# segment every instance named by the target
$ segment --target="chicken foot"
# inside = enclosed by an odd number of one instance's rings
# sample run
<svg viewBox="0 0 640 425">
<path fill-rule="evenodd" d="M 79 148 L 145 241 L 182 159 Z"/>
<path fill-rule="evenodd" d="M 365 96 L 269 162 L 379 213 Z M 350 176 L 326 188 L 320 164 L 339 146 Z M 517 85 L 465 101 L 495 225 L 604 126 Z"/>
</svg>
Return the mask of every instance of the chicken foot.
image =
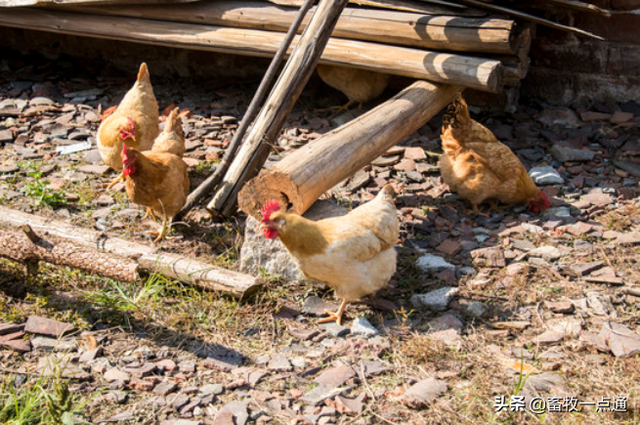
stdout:
<svg viewBox="0 0 640 425">
<path fill-rule="evenodd" d="M 147 207 L 146 213 L 145 214 L 142 219 L 144 220 L 145 219 L 149 218 L 149 217 L 154 220 L 157 220 L 157 218 L 155 214 L 151 208 Z"/>
<path fill-rule="evenodd" d="M 342 302 L 339 308 L 335 313 L 327 309 L 325 311 L 328 315 L 330 317 L 323 318 L 318 321 L 318 323 L 325 323 L 334 321 L 339 325 L 341 325 L 341 322 L 342 316 L 346 308 L 347 302 L 346 300 L 342 300 Z"/>
<path fill-rule="evenodd" d="M 167 219 L 162 219 L 161 229 L 158 233 L 158 231 L 153 231 L 147 232 L 151 235 L 157 235 L 156 239 L 152 242 L 157 243 L 163 239 L 169 232 L 171 228 L 172 224 L 172 219 L 166 220 Z"/>
<path fill-rule="evenodd" d="M 106 190 L 110 190 L 113 186 L 120 182 L 124 180 L 124 174 L 121 172 L 118 177 L 113 180 L 107 187 Z"/>
</svg>

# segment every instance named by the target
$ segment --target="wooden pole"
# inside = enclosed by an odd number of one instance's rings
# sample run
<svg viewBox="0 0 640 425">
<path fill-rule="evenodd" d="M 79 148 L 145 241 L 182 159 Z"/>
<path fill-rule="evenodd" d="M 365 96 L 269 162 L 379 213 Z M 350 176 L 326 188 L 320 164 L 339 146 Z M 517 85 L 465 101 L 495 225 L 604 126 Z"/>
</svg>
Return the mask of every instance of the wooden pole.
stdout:
<svg viewBox="0 0 640 425">
<path fill-rule="evenodd" d="M 391 99 L 354 120 L 302 147 L 284 158 L 268 170 L 262 171 L 258 176 L 247 183 L 240 193 L 238 199 L 240 208 L 248 214 L 260 219 L 260 209 L 269 199 L 275 199 L 290 207 L 296 213 L 303 214 L 323 193 L 366 165 L 419 128 L 453 100 L 457 92 L 463 89 L 459 86 L 436 85 L 423 81 L 416 81 Z"/>
<path fill-rule="evenodd" d="M 504 54 L 512 54 L 518 47 L 515 35 L 517 26 L 513 20 L 490 18 L 467 18 L 459 16 L 430 15 L 384 10 L 377 10 L 357 8 L 346 8 L 341 15 L 331 37 L 375 42 L 436 50 Z M 86 13 L 161 20 L 187 23 L 215 25 L 226 27 L 244 28 L 283 32 L 290 27 L 296 16 L 296 9 L 273 5 L 263 1 L 225 1 L 205 2 L 201 1 L 183 5 L 125 6 L 77 7 L 64 9 Z M 308 25 L 309 19 L 304 19 L 301 30 Z"/>
<path fill-rule="evenodd" d="M 214 188 L 218 185 L 226 173 L 240 145 L 249 126 L 253 121 L 270 87 L 280 65 L 303 19 L 313 4 L 313 0 L 307 0 L 300 8 L 296 17 L 293 21 L 283 41 L 271 62 L 238 128 L 234 134 L 232 139 L 222 161 L 218 164 L 214 172 L 191 193 L 190 193 L 184 206 L 175 219 L 178 220 L 191 210 L 201 199 L 209 195 Z"/>
<path fill-rule="evenodd" d="M 91 249 L 106 257 L 111 255 L 122 258 L 125 264 L 137 263 L 139 270 L 149 273 L 156 273 L 210 290 L 222 291 L 240 297 L 254 292 L 262 283 L 261 279 L 241 273 L 228 270 L 196 260 L 160 251 L 156 248 L 118 238 L 108 236 L 101 232 L 76 226 L 69 223 L 26 213 L 0 206 L 0 224 L 13 227 L 17 227 L 27 224 L 44 239 L 63 239 L 65 243 Z M 0 250 L 10 253 L 19 248 L 9 230 L 0 229 Z M 95 261 L 99 263 L 107 260 L 99 260 L 96 256 Z M 23 238 L 28 241 L 23 231 Z"/>
<path fill-rule="evenodd" d="M 111 39 L 202 50 L 254 56 L 272 57 L 281 44 L 284 34 L 278 32 L 167 22 L 145 19 L 124 18 L 73 13 L 50 10 L 19 8 L 0 9 L 0 25 L 84 36 L 91 36 Z M 502 64 L 497 60 L 390 45 L 346 39 L 332 39 L 326 44 L 320 63 L 347 66 L 378 72 L 463 86 L 489 92 L 499 92 L 502 88 Z"/>
<path fill-rule="evenodd" d="M 276 141 L 286 118 L 314 70 L 320 56 L 328 40 L 340 14 L 349 0 L 321 0 L 310 22 L 293 51 L 271 93 L 243 143 L 241 148 L 211 201 L 206 208 L 214 215 L 220 214 L 227 217 L 237 210 L 237 195 L 245 182 L 256 175 L 262 167 L 268 156 L 272 144 Z"/>
<path fill-rule="evenodd" d="M 44 238 L 38 236 L 28 224 L 22 224 L 22 231 L 0 228 L 0 256 L 12 260 L 29 264 L 33 262 L 42 261 L 57 265 L 69 266 L 110 278 L 127 282 L 133 282 L 139 278 L 138 265 L 135 261 L 96 250 L 92 248 L 79 245 L 51 235 Z"/>
</svg>

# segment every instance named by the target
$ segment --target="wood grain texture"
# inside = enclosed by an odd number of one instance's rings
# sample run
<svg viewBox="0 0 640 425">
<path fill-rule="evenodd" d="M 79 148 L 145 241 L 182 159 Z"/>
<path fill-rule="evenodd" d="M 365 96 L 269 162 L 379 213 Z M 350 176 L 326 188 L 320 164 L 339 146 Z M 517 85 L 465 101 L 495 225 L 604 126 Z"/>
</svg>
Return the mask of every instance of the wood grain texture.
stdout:
<svg viewBox="0 0 640 425">
<path fill-rule="evenodd" d="M 518 47 L 516 25 L 513 20 L 492 18 L 467 18 L 459 16 L 428 15 L 416 13 L 382 10 L 347 8 L 342 13 L 333 32 L 332 37 L 366 41 L 372 41 L 390 45 L 399 45 L 445 51 L 480 52 L 502 54 L 512 54 Z M 296 16 L 297 10 L 293 8 L 273 5 L 262 1 L 202 1 L 184 5 L 123 6 L 109 7 L 78 7 L 65 9 L 84 13 L 163 20 L 167 21 L 286 32 Z M 300 32 L 309 24 L 308 16 L 301 25 Z"/>
<path fill-rule="evenodd" d="M 296 213 L 302 214 L 326 191 L 341 181 L 350 176 L 422 126 L 455 98 L 456 93 L 463 89 L 459 86 L 437 85 L 424 81 L 417 81 L 391 99 L 354 120 L 306 145 L 284 158 L 268 170 L 263 171 L 255 178 L 249 181 L 240 193 L 238 199 L 240 208 L 248 214 L 260 219 L 260 209 L 269 199 L 276 199 L 287 205 Z"/>
<path fill-rule="evenodd" d="M 13 227 L 29 224 L 35 232 L 42 236 L 52 235 L 61 238 L 73 244 L 94 249 L 101 253 L 111 254 L 135 261 L 139 266 L 140 270 L 150 273 L 159 273 L 171 279 L 177 279 L 207 289 L 226 292 L 238 297 L 252 293 L 263 283 L 260 278 L 229 270 L 193 259 L 160 251 L 157 248 L 109 236 L 101 232 L 84 228 L 65 222 L 25 213 L 0 206 L 0 224 Z"/>
<path fill-rule="evenodd" d="M 280 32 L 167 22 L 152 20 L 82 14 L 80 19 L 76 13 L 24 8 L 0 9 L 0 25 L 70 34 L 161 45 L 255 56 L 270 57 L 275 53 L 285 35 Z M 497 60 L 439 52 L 354 40 L 332 38 L 328 42 L 320 59 L 320 63 L 343 65 L 380 72 L 405 76 L 413 78 L 464 86 L 490 92 L 500 92 L 503 85 L 503 70 L 501 62 Z"/>
</svg>

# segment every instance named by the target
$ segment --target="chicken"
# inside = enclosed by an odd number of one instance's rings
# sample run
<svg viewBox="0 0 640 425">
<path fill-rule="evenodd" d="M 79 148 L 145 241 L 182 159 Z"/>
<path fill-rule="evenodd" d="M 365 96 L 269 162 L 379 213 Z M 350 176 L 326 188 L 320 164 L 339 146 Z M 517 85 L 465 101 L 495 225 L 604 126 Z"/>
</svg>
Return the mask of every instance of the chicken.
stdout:
<svg viewBox="0 0 640 425">
<path fill-rule="evenodd" d="M 175 107 L 171 112 L 166 119 L 164 129 L 155 140 L 151 149 L 154 152 L 168 152 L 182 158 L 186 149 L 185 146 L 185 136 L 180 115 L 179 108 Z"/>
<path fill-rule="evenodd" d="M 386 285 L 396 269 L 396 252 L 394 246 L 399 234 L 399 224 L 394 204 L 395 190 L 387 184 L 373 200 L 354 209 L 344 216 L 325 219 L 315 222 L 295 214 L 283 212 L 276 200 L 269 201 L 262 210 L 262 226 L 264 234 L 269 240 L 279 237 L 306 277 L 324 282 L 335 289 L 336 296 L 342 300 L 339 310 L 334 313 L 327 310 L 329 317 L 321 319 L 319 323 L 335 321 L 340 325 L 347 303 L 374 293 Z"/>
<path fill-rule="evenodd" d="M 379 96 L 383 93 L 387 86 L 389 81 L 389 75 L 360 69 L 330 65 L 323 65 L 321 64 L 317 66 L 317 70 L 320 77 L 326 84 L 344 93 L 347 97 L 349 101 L 344 105 L 336 108 L 346 110 L 352 105 L 357 102 L 362 109 L 362 104 Z"/>
<path fill-rule="evenodd" d="M 125 142 L 122 150 L 123 175 L 125 180 L 126 192 L 132 202 L 145 206 L 161 217 L 162 223 L 162 228 L 154 242 L 156 243 L 163 239 L 171 227 L 173 218 L 182 208 L 186 202 L 190 187 L 190 183 L 187 171 L 187 165 L 181 158 L 171 153 L 150 151 L 142 152 L 134 148 L 129 148 Z"/>
<path fill-rule="evenodd" d="M 547 195 L 539 190 L 516 155 L 505 145 L 499 142 L 490 130 L 470 118 L 469 111 L 465 101 L 460 94 L 449 108 L 448 115 L 444 118 L 443 132 L 441 139 L 444 153 L 441 157 L 439 163 L 443 180 L 451 190 L 470 202 L 474 213 L 479 214 L 478 205 L 485 201 L 493 202 L 497 200 L 507 204 L 528 203 L 530 211 L 537 212 L 549 208 L 550 204 Z"/>
<path fill-rule="evenodd" d="M 143 62 L 140 67 L 136 83 L 125 95 L 115 111 L 105 118 L 100 125 L 97 132 L 97 143 L 99 151 L 104 162 L 115 170 L 121 170 L 123 166 L 121 156 L 123 140 L 128 139 L 129 146 L 140 150 L 150 150 L 159 132 L 158 123 L 159 116 L 157 103 L 150 80 L 147 65 Z M 122 179 L 120 175 L 110 186 Z"/>
</svg>

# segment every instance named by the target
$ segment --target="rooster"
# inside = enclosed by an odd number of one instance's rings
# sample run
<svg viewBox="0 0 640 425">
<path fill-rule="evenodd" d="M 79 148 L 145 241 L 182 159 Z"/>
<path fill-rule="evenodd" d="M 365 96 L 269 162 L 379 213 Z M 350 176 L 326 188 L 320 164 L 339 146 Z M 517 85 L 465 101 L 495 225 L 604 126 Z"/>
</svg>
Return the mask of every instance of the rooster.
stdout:
<svg viewBox="0 0 640 425">
<path fill-rule="evenodd" d="M 550 202 L 545 193 L 539 190 L 516 155 L 505 145 L 499 142 L 491 131 L 481 124 L 470 118 L 468 106 L 460 94 L 450 107 L 444 122 L 441 138 L 444 153 L 441 157 L 439 163 L 443 180 L 451 189 L 472 204 L 472 213 L 480 214 L 478 205 L 487 200 L 493 204 L 495 200 L 508 204 L 527 203 L 530 211 L 536 213 L 550 207 Z"/>
<path fill-rule="evenodd" d="M 354 209 L 344 216 L 325 219 L 315 222 L 295 214 L 284 212 L 276 200 L 269 201 L 262 209 L 262 226 L 265 237 L 269 239 L 279 238 L 295 260 L 306 277 L 323 282 L 334 288 L 336 295 L 342 302 L 337 312 L 326 311 L 329 317 L 321 319 L 320 323 L 335 321 L 340 325 L 347 303 L 376 292 L 385 286 L 396 270 L 396 252 L 394 246 L 399 235 L 399 224 L 394 203 L 395 192 L 391 185 L 386 185 L 373 200 Z"/>
<path fill-rule="evenodd" d="M 116 109 L 102 121 L 97 132 L 97 145 L 101 156 L 104 162 L 115 170 L 122 170 L 122 160 L 121 156 L 123 141 L 127 138 L 129 146 L 140 150 L 150 150 L 159 132 L 158 123 L 159 116 L 157 103 L 150 80 L 147 64 L 142 63 L 135 84 L 126 94 Z M 107 187 L 110 188 L 123 178 L 122 174 Z"/>
<path fill-rule="evenodd" d="M 163 239 L 171 227 L 173 218 L 182 208 L 186 202 L 190 187 L 186 163 L 179 157 L 171 153 L 147 151 L 141 152 L 137 149 L 128 147 L 126 142 L 123 146 L 122 156 L 123 174 L 125 180 L 126 192 L 132 202 L 145 206 L 159 216 L 162 221 L 162 228 L 154 242 L 156 243 Z"/>
</svg>

